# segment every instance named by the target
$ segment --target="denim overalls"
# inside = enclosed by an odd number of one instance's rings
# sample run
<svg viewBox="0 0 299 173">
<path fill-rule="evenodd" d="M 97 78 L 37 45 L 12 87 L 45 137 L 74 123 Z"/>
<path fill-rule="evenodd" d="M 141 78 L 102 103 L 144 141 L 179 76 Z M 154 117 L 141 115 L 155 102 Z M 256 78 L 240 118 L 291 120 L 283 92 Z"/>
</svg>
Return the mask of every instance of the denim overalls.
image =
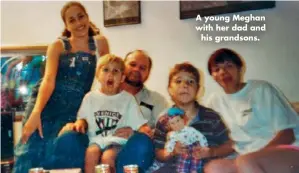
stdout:
<svg viewBox="0 0 299 173">
<path fill-rule="evenodd" d="M 16 160 L 14 168 L 14 172 L 19 173 L 28 173 L 28 169 L 35 167 L 43 167 L 46 160 L 50 157 L 51 153 L 49 153 L 58 133 L 65 124 L 69 122 L 73 122 L 76 120 L 77 112 L 84 96 L 90 89 L 94 78 L 96 65 L 96 57 L 95 53 L 96 49 L 95 43 L 93 37 L 89 37 L 89 46 L 90 52 L 85 52 L 79 51 L 75 53 L 71 52 L 71 45 L 68 38 L 63 37 L 62 40 L 64 44 L 65 51 L 60 56 L 56 79 L 55 88 L 41 114 L 41 117 L 43 133 L 44 138 L 42 140 L 36 130 L 25 144 L 18 143 L 15 149 L 15 154 Z M 39 87 L 41 83 L 41 79 L 32 92 L 31 98 L 29 100 L 25 112 L 23 124 L 27 121 L 34 106 L 36 101 Z"/>
</svg>

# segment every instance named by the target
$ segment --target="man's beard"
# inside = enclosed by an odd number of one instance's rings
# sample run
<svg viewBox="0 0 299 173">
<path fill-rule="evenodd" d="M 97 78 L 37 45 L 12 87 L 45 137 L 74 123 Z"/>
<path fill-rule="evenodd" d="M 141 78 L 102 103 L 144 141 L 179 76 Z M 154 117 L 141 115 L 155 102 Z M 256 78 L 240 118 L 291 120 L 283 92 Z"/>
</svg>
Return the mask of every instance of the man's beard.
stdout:
<svg viewBox="0 0 299 173">
<path fill-rule="evenodd" d="M 127 75 L 126 73 L 125 82 L 128 84 L 134 87 L 139 88 L 143 86 L 143 83 L 141 74 L 137 71 L 130 71 Z"/>
<path fill-rule="evenodd" d="M 141 81 L 134 81 L 130 80 L 127 76 L 125 79 L 125 81 L 126 83 L 134 87 L 137 87 L 138 88 L 143 86 L 143 82 Z"/>
</svg>

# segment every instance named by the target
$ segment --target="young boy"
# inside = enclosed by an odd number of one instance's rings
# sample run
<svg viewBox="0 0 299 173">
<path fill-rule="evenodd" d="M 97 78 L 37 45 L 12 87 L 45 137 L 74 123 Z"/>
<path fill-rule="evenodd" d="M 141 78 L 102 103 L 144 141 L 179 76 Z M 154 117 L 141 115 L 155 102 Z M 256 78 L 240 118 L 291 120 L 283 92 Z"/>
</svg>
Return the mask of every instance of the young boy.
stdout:
<svg viewBox="0 0 299 173">
<path fill-rule="evenodd" d="M 225 157 L 233 152 L 230 141 L 228 137 L 226 127 L 217 113 L 212 110 L 201 105 L 196 101 L 200 86 L 200 74 L 197 68 L 188 62 L 177 64 L 170 70 L 168 84 L 168 91 L 174 104 L 172 107 L 181 108 L 185 113 L 183 117 L 187 125 L 194 128 L 203 134 L 207 139 L 209 147 L 204 147 L 194 146 L 192 156 L 203 160 L 203 164 L 196 170 L 200 173 L 203 172 L 203 167 L 207 161 L 216 157 Z M 178 142 L 172 153 L 168 153 L 165 148 L 168 133 L 172 130 L 167 126 L 169 118 L 169 112 L 163 112 L 159 118 L 156 125 L 154 137 L 153 137 L 156 150 L 155 154 L 158 161 L 166 163 L 162 167 L 158 168 L 154 173 L 176 172 L 177 164 L 177 156 L 188 152 L 188 147 Z"/>
<path fill-rule="evenodd" d="M 101 85 L 100 89 L 88 93 L 84 98 L 78 113 L 74 128 L 76 131 L 83 132 L 88 128 L 88 134 L 90 141 L 89 146 L 86 151 L 85 160 L 85 172 L 90 173 L 94 172 L 95 167 L 98 163 L 102 155 L 108 155 L 109 159 L 103 160 L 100 163 L 109 164 L 112 172 L 114 172 L 115 167 L 114 162 L 120 147 L 127 142 L 127 138 L 113 136 L 115 131 L 120 128 L 130 128 L 141 131 L 146 127 L 147 120 L 145 120 L 133 96 L 124 91 L 120 91 L 120 85 L 124 80 L 124 63 L 122 59 L 114 55 L 108 54 L 100 59 L 100 62 L 96 71 L 96 77 Z"/>
</svg>

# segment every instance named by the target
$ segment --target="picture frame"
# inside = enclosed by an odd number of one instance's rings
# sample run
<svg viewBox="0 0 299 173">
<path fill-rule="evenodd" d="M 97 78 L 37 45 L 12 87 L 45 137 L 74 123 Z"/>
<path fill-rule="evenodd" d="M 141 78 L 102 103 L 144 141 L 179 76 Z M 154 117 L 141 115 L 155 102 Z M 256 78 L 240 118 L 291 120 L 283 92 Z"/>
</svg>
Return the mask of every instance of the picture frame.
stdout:
<svg viewBox="0 0 299 173">
<path fill-rule="evenodd" d="M 232 13 L 245 11 L 254 10 L 266 9 L 270 8 L 274 8 L 276 4 L 275 1 L 188 1 L 180 0 L 180 20 L 184 19 L 193 18 L 197 17 L 198 13 L 201 17 L 205 16 L 220 15 L 218 14 Z"/>
<path fill-rule="evenodd" d="M 47 50 L 48 45 L 29 45 L 27 46 L 4 46 L 0 47 L 0 50 L 2 55 L 15 54 L 41 54 L 39 53 L 45 54 Z"/>
<path fill-rule="evenodd" d="M 141 3 L 139 0 L 129 1 L 122 1 L 104 0 L 103 3 L 103 9 L 104 23 L 104 27 L 108 27 L 124 25 L 128 25 L 137 24 L 141 23 Z"/>
<path fill-rule="evenodd" d="M 43 76 L 45 68 L 46 58 L 46 53 L 48 45 L 27 45 L 25 46 L 4 46 L 0 47 L 1 53 L 0 63 L 1 71 L 1 100 L 2 98 L 1 109 L 5 107 L 5 110 L 13 110 L 17 112 L 14 118 L 14 121 L 22 121 L 22 114 L 29 99 L 33 88 L 37 83 Z"/>
</svg>

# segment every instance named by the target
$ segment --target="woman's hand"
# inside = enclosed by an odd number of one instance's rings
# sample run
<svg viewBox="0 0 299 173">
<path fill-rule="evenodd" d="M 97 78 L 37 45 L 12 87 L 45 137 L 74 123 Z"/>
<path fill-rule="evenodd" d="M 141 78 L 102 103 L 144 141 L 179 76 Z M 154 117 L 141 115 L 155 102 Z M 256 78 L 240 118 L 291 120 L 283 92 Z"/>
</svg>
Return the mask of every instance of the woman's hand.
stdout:
<svg viewBox="0 0 299 173">
<path fill-rule="evenodd" d="M 188 152 L 188 148 L 184 145 L 179 142 L 176 142 L 174 149 L 172 153 L 172 155 L 179 155 L 184 154 Z"/>
<path fill-rule="evenodd" d="M 25 124 L 22 131 L 21 141 L 24 145 L 26 143 L 32 134 L 36 130 L 38 130 L 40 137 L 43 138 L 42 126 L 40 116 L 40 112 L 32 112 L 29 118 Z"/>
<path fill-rule="evenodd" d="M 213 149 L 208 147 L 195 146 L 193 149 L 192 156 L 196 158 L 197 159 L 203 159 L 213 157 Z"/>
</svg>

